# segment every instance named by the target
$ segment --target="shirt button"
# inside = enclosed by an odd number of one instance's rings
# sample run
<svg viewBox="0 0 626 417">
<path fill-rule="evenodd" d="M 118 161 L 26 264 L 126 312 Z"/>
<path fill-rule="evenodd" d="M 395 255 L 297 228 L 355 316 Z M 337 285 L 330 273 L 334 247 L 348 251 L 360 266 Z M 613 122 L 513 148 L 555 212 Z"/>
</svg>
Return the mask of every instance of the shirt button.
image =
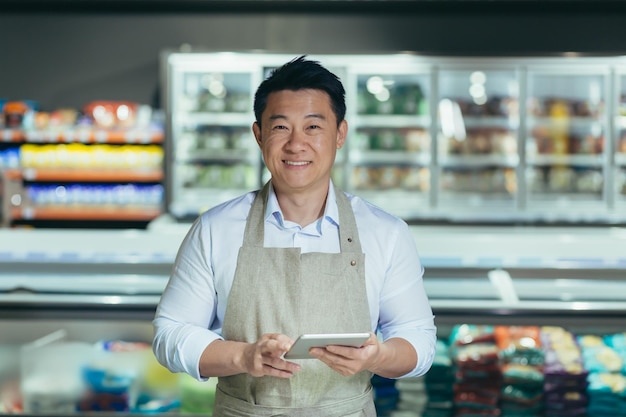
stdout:
<svg viewBox="0 0 626 417">
<path fill-rule="evenodd" d="M 351 266 L 355 266 L 356 265 L 356 261 L 354 260 L 353 260 L 350 262 Z"/>
<path fill-rule="evenodd" d="M 352 238 L 350 237 L 346 240 L 350 243 L 352 242 Z"/>
</svg>

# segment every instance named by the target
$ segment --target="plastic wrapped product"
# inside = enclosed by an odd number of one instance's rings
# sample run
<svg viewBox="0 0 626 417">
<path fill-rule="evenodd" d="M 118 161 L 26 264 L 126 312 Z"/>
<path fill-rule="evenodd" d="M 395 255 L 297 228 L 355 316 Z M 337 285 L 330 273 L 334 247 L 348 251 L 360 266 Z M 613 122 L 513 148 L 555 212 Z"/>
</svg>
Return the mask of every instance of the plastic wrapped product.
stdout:
<svg viewBox="0 0 626 417">
<path fill-rule="evenodd" d="M 140 377 L 144 371 L 148 355 L 152 353 L 147 344 L 118 341 L 102 341 L 95 346 L 97 353 L 91 361 L 83 367 L 82 374 L 85 383 L 89 389 L 87 394 L 81 401 L 78 406 L 79 411 L 103 411 L 126 412 L 133 410 L 137 403 L 140 389 Z"/>
<path fill-rule="evenodd" d="M 621 417 L 626 415 L 626 376 L 616 373 L 591 373 L 588 378 L 589 382 L 588 392 L 589 396 L 589 403 L 587 408 L 587 412 L 590 417 L 603 416 Z"/>
<path fill-rule="evenodd" d="M 483 343 L 494 344 L 495 340 L 494 327 L 489 325 L 478 325 L 462 324 L 454 327 L 450 336 L 450 344 L 458 346 L 476 343 Z"/>
<path fill-rule="evenodd" d="M 545 404 L 544 416 L 549 417 L 557 417 L 584 416 L 586 412 L 587 399 L 586 392 L 588 372 L 584 368 L 582 354 L 573 334 L 563 328 L 554 326 L 543 326 L 540 335 L 544 350 L 544 388 Z"/>
<path fill-rule="evenodd" d="M 501 412 L 499 407 L 500 391 L 502 387 L 502 376 L 497 346 L 496 346 L 493 326 L 486 326 L 462 324 L 454 327 L 450 337 L 450 352 L 453 363 L 456 369 L 455 374 L 455 382 L 453 386 L 454 395 L 453 400 L 455 408 L 454 416 L 466 416 L 495 415 L 499 416 Z"/>
<path fill-rule="evenodd" d="M 398 404 L 400 394 L 398 390 L 395 386 L 397 380 L 385 378 L 375 375 L 372 377 L 372 384 L 374 392 L 374 401 L 378 416 L 379 415 L 385 415 L 396 409 Z"/>
<path fill-rule="evenodd" d="M 440 339 L 437 340 L 435 357 L 431 368 L 424 378 L 428 401 L 425 408 L 422 413 L 422 417 L 446 417 L 451 415 L 453 407 L 453 386 L 455 379 L 454 370 L 452 362 L 448 343 Z"/>
</svg>

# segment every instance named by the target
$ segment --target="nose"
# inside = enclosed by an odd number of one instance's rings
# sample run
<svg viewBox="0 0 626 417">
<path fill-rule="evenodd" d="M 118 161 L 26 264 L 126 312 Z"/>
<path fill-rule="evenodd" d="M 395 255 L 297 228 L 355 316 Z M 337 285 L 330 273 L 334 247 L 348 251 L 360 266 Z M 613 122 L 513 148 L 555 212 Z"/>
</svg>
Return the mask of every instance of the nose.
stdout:
<svg viewBox="0 0 626 417">
<path fill-rule="evenodd" d="M 304 148 L 307 142 L 306 135 L 302 132 L 297 130 L 293 130 L 289 136 L 288 140 L 285 145 L 285 148 L 290 151 L 298 151 Z"/>
</svg>

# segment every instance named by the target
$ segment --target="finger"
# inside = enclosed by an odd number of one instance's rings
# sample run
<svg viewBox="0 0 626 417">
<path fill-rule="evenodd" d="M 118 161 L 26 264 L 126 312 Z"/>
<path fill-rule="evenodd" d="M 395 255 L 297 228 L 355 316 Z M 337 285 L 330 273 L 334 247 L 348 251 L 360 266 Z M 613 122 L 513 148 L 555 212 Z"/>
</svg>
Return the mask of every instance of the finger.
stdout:
<svg viewBox="0 0 626 417">
<path fill-rule="evenodd" d="M 266 335 L 268 336 L 263 345 L 266 349 L 262 352 L 270 354 L 273 356 L 281 356 L 285 352 L 289 350 L 293 342 L 293 340 L 287 336 L 282 334 L 275 333 Z"/>
<path fill-rule="evenodd" d="M 294 374 L 295 373 L 288 370 L 275 368 L 271 366 L 265 364 L 264 368 L 264 372 L 266 376 L 272 376 L 282 378 L 289 378 L 293 376 Z"/>
<path fill-rule="evenodd" d="M 291 375 L 301 370 L 301 366 L 294 362 L 287 361 L 283 359 L 279 358 L 269 357 L 264 357 L 264 366 L 270 367 L 272 371 L 285 372 Z"/>
<path fill-rule="evenodd" d="M 340 356 L 346 359 L 359 359 L 363 350 L 362 348 L 357 348 L 344 346 L 334 345 L 330 345 L 326 347 L 326 351 L 330 353 L 335 355 Z"/>
</svg>

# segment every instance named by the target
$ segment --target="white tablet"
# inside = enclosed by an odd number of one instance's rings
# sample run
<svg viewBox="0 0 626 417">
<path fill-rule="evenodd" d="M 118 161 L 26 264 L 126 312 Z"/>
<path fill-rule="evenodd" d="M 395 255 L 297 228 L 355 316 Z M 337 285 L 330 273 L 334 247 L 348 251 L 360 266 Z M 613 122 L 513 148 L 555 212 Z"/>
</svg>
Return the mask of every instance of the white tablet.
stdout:
<svg viewBox="0 0 626 417">
<path fill-rule="evenodd" d="M 355 347 L 361 347 L 365 341 L 369 338 L 370 334 L 365 332 L 363 333 L 349 333 L 327 334 L 305 334 L 300 336 L 292 346 L 290 350 L 284 355 L 284 359 L 312 359 L 313 357 L 309 355 L 309 349 L 313 347 L 325 347 L 329 345 L 335 345 Z"/>
</svg>

